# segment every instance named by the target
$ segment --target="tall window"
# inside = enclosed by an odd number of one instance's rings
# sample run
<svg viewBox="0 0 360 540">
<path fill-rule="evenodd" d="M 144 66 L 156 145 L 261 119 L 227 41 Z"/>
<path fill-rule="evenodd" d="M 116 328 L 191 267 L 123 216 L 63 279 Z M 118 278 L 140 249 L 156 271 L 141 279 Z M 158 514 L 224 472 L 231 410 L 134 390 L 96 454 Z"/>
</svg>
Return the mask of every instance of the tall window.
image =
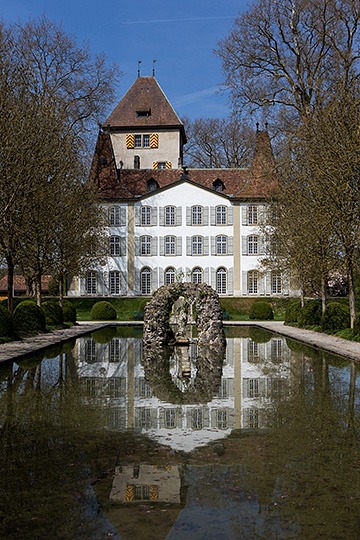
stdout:
<svg viewBox="0 0 360 540">
<path fill-rule="evenodd" d="M 94 340 L 92 339 L 87 339 L 85 343 L 85 362 L 91 364 L 95 362 L 96 362 L 96 344 Z"/>
<path fill-rule="evenodd" d="M 97 277 L 96 272 L 88 272 L 86 278 L 86 290 L 87 294 L 96 294 L 97 292 Z"/>
<path fill-rule="evenodd" d="M 259 344 L 250 339 L 248 342 L 248 361 L 251 362 L 257 362 L 259 359 Z"/>
<path fill-rule="evenodd" d="M 142 139 L 141 135 L 135 135 L 134 138 L 134 146 L 135 148 L 143 146 L 142 145 Z"/>
<path fill-rule="evenodd" d="M 120 272 L 118 271 L 111 271 L 109 275 L 109 282 L 110 294 L 116 294 L 114 295 L 120 294 Z"/>
<path fill-rule="evenodd" d="M 228 410 L 226 409 L 218 409 L 217 412 L 217 425 L 218 429 L 227 429 L 228 427 L 229 422 L 228 417 Z"/>
<path fill-rule="evenodd" d="M 109 214 L 110 220 L 110 226 L 120 226 L 121 222 L 120 213 L 120 208 L 118 207 L 112 207 L 110 210 Z"/>
<path fill-rule="evenodd" d="M 216 290 L 218 294 L 226 294 L 227 283 L 226 282 L 226 270 L 223 268 L 219 268 L 216 273 Z"/>
<path fill-rule="evenodd" d="M 201 268 L 197 267 L 193 269 L 192 274 L 192 283 L 202 283 L 202 272 Z"/>
<path fill-rule="evenodd" d="M 226 255 L 227 253 L 227 237 L 223 235 L 220 235 L 216 237 L 216 254 L 219 255 Z"/>
<path fill-rule="evenodd" d="M 143 147 L 148 148 L 150 147 L 150 136 L 149 134 L 145 134 L 144 136 L 143 134 Z"/>
<path fill-rule="evenodd" d="M 227 223 L 227 210 L 226 206 L 217 206 L 216 209 L 216 225 L 226 225 Z"/>
<path fill-rule="evenodd" d="M 256 206 L 249 206 L 248 209 L 248 224 L 250 225 L 254 225 L 258 223 L 258 207 Z"/>
<path fill-rule="evenodd" d="M 165 208 L 165 224 L 166 226 L 170 226 L 175 225 L 175 222 L 176 210 L 174 206 L 168 206 L 166 207 Z"/>
<path fill-rule="evenodd" d="M 271 341 L 272 355 L 272 360 L 275 361 L 281 361 L 282 359 L 282 340 L 280 339 L 272 339 Z"/>
<path fill-rule="evenodd" d="M 191 414 L 192 412 L 192 429 L 202 429 L 203 427 L 203 410 L 199 408 L 197 409 L 192 409 Z"/>
<path fill-rule="evenodd" d="M 248 253 L 249 255 L 258 254 L 258 238 L 259 237 L 252 235 L 248 237 Z"/>
<path fill-rule="evenodd" d="M 192 239 L 192 255 L 202 255 L 203 253 L 203 237 L 201 236 L 193 236 Z"/>
<path fill-rule="evenodd" d="M 120 357 L 121 359 L 120 352 L 120 339 L 116 338 L 112 340 L 111 341 L 109 345 L 109 362 L 113 363 L 117 363 L 120 362 Z"/>
<path fill-rule="evenodd" d="M 149 295 L 151 291 L 151 271 L 149 268 L 145 268 L 141 270 L 140 275 L 140 289 L 142 294 L 146 294 Z"/>
<path fill-rule="evenodd" d="M 120 248 L 120 237 L 118 236 L 111 236 L 110 239 L 110 255 L 115 256 L 120 256 L 121 253 Z"/>
<path fill-rule="evenodd" d="M 248 272 L 248 278 L 247 282 L 248 288 L 248 293 L 251 294 L 257 294 L 258 292 L 258 272 L 254 270 Z"/>
<path fill-rule="evenodd" d="M 140 237 L 140 255 L 144 255 L 146 256 L 151 255 L 151 237 L 149 236 L 144 236 Z"/>
<path fill-rule="evenodd" d="M 176 410 L 174 409 L 165 409 L 165 427 L 168 428 L 172 428 L 176 427 Z"/>
<path fill-rule="evenodd" d="M 202 225 L 203 223 L 203 207 L 201 206 L 193 206 L 192 209 L 192 217 L 191 221 L 192 225 Z"/>
<path fill-rule="evenodd" d="M 167 268 L 165 271 L 165 284 L 167 285 L 175 282 L 175 269 L 173 268 Z"/>
<path fill-rule="evenodd" d="M 146 226 L 152 225 L 151 224 L 151 208 L 147 206 L 143 206 L 142 208 L 141 206 L 141 215 L 140 213 L 141 218 L 140 219 L 141 225 Z"/>
<path fill-rule="evenodd" d="M 175 255 L 176 251 L 175 253 L 176 240 L 175 236 L 166 236 L 165 239 L 165 255 Z"/>
<path fill-rule="evenodd" d="M 282 291 L 281 274 L 282 273 L 273 271 L 271 274 L 271 288 L 272 294 L 280 294 Z"/>
</svg>

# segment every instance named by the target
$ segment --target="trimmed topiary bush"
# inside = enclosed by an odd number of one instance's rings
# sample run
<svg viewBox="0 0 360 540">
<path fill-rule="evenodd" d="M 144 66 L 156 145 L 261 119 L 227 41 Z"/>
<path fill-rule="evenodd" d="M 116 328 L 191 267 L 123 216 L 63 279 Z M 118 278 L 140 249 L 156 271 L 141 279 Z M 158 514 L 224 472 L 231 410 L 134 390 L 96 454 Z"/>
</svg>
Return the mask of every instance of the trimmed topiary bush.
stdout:
<svg viewBox="0 0 360 540">
<path fill-rule="evenodd" d="M 285 313 L 284 323 L 287 324 L 297 323 L 301 308 L 301 300 L 295 300 L 290 302 L 286 308 Z"/>
<path fill-rule="evenodd" d="M 90 316 L 92 320 L 116 320 L 116 311 L 114 307 L 109 302 L 105 301 L 99 301 L 93 305 Z"/>
<path fill-rule="evenodd" d="M 63 318 L 64 322 L 75 323 L 77 319 L 76 306 L 69 300 L 64 299 L 63 302 Z"/>
<path fill-rule="evenodd" d="M 111 341 L 116 335 L 116 328 L 112 326 L 113 327 L 108 327 L 100 329 L 92 333 L 91 336 L 92 338 L 96 343 L 105 344 Z"/>
<path fill-rule="evenodd" d="M 265 343 L 269 342 L 272 336 L 272 333 L 264 329 L 253 326 L 252 325 L 249 329 L 249 336 L 252 340 L 253 341 L 257 343 Z"/>
<path fill-rule="evenodd" d="M 271 320 L 275 317 L 274 316 L 272 308 L 270 304 L 266 302 L 257 302 L 253 303 L 249 311 L 249 316 L 250 320 Z"/>
<path fill-rule="evenodd" d="M 339 330 L 345 329 L 350 327 L 350 312 L 349 307 L 340 303 L 336 302 L 332 302 L 328 304 L 322 317 L 321 324 L 322 330 L 326 332 L 333 332 Z"/>
<path fill-rule="evenodd" d="M 60 306 L 56 301 L 51 300 L 43 303 L 42 308 L 45 316 L 45 320 L 46 326 L 58 326 L 63 324 L 63 312 Z"/>
<path fill-rule="evenodd" d="M 297 320 L 301 327 L 308 326 L 313 326 L 321 324 L 322 312 L 322 306 L 321 301 L 317 300 L 310 300 L 305 302 L 305 305 L 300 309 Z"/>
<path fill-rule="evenodd" d="M 24 300 L 17 305 L 14 311 L 14 327 L 16 332 L 24 334 L 29 333 L 37 332 L 41 332 L 45 330 L 45 316 L 43 310 L 34 302 L 30 300 Z"/>
<path fill-rule="evenodd" d="M 10 313 L 6 307 L 2 305 L 0 305 L 0 337 L 13 337 L 14 335 L 14 328 L 13 319 Z"/>
</svg>

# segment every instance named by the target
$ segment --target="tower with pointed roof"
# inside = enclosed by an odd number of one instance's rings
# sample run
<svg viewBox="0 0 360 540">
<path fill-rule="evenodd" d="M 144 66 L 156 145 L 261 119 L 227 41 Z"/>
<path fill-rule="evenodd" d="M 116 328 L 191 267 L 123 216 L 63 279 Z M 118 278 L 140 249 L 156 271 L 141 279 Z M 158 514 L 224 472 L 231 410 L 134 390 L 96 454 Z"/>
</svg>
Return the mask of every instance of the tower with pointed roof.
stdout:
<svg viewBox="0 0 360 540">
<path fill-rule="evenodd" d="M 91 268 L 82 276 L 74 277 L 68 295 L 125 296 L 148 296 L 161 286 L 179 280 L 210 284 L 221 296 L 281 296 L 293 294 L 287 274 L 278 272 L 265 272 L 261 265 L 266 249 L 261 227 L 268 199 L 276 191 L 277 183 L 274 159 L 268 132 L 258 128 L 251 166 L 245 168 L 227 169 L 188 169 L 183 167 L 183 146 L 187 142 L 184 127 L 155 78 L 139 76 L 100 128 L 89 179 L 97 187 L 100 205 L 106 210 L 108 217 L 109 254 L 105 265 Z"/>
</svg>

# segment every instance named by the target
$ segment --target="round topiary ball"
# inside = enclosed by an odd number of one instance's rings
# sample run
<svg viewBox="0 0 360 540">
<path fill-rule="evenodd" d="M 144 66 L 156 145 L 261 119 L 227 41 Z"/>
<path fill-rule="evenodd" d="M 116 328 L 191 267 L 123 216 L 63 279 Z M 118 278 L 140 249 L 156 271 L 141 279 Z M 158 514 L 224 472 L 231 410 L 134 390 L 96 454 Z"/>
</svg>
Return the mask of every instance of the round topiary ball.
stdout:
<svg viewBox="0 0 360 540">
<path fill-rule="evenodd" d="M 0 305 L 0 337 L 13 337 L 14 335 L 14 328 L 13 319 L 10 313 L 6 307 L 2 305 Z"/>
<path fill-rule="evenodd" d="M 332 302 L 328 304 L 322 317 L 321 324 L 322 330 L 326 332 L 333 332 L 345 329 L 350 327 L 350 312 L 349 307 L 337 302 Z"/>
<path fill-rule="evenodd" d="M 301 327 L 308 326 L 313 326 L 321 324 L 322 312 L 322 308 L 321 301 L 317 300 L 312 300 L 305 302 L 305 305 L 301 308 L 299 312 L 297 320 Z"/>
<path fill-rule="evenodd" d="M 45 330 L 45 316 L 43 310 L 34 302 L 30 300 L 26 300 L 19 303 L 16 307 L 14 311 L 14 328 L 17 333 L 29 333 L 43 331 Z"/>
<path fill-rule="evenodd" d="M 46 326 L 58 326 L 63 324 L 63 312 L 59 304 L 55 301 L 47 301 L 42 304 L 42 308 L 45 316 L 45 320 Z"/>
<path fill-rule="evenodd" d="M 92 320 L 116 320 L 116 311 L 112 304 L 106 301 L 99 301 L 93 305 L 90 316 Z"/>
<path fill-rule="evenodd" d="M 286 308 L 285 313 L 284 323 L 287 324 L 297 323 L 301 308 L 301 301 L 299 300 L 294 300 L 289 303 Z"/>
<path fill-rule="evenodd" d="M 273 311 L 270 304 L 266 302 L 255 302 L 251 307 L 249 311 L 249 319 L 252 320 L 272 320 L 274 317 Z"/>
<path fill-rule="evenodd" d="M 77 319 L 76 307 L 75 306 L 70 300 L 64 299 L 63 302 L 63 318 L 64 322 L 73 323 L 75 323 Z"/>
</svg>

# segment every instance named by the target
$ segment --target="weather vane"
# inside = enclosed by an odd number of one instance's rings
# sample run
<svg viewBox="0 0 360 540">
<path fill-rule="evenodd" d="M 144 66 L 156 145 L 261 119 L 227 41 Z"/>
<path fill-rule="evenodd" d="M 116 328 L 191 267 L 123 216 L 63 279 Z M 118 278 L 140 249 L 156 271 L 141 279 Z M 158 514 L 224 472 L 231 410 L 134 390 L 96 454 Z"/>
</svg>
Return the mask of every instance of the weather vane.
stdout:
<svg viewBox="0 0 360 540">
<path fill-rule="evenodd" d="M 138 77 L 140 77 L 140 65 L 142 62 L 140 59 L 138 62 Z"/>
<path fill-rule="evenodd" d="M 153 72 L 153 77 L 155 77 L 155 63 L 158 61 L 155 59 L 153 59 L 153 67 L 152 74 Z"/>
</svg>

